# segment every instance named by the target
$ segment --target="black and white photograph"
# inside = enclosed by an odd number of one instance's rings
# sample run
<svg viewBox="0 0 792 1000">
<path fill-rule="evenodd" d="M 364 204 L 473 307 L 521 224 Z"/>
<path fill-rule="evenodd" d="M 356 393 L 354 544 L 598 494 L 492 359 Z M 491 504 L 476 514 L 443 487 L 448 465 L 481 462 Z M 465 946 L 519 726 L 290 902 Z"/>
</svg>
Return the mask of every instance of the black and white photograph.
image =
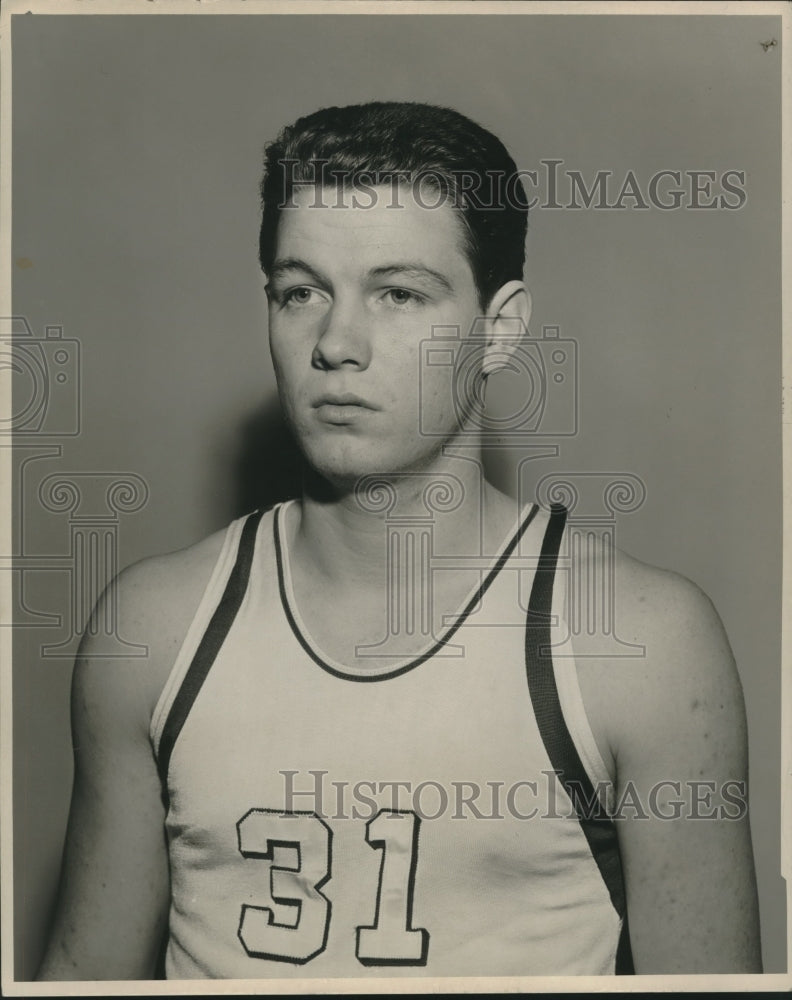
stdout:
<svg viewBox="0 0 792 1000">
<path fill-rule="evenodd" d="M 782 253 L 791 241 L 783 184 L 789 165 L 790 11 L 786 4 L 270 0 L 10 0 L 0 21 L 2 279 L 0 285 L 0 655 L 2 987 L 5 996 L 76 995 L 713 991 L 789 989 L 790 694 L 783 454 L 792 420 L 792 384 L 782 320 L 791 311 Z"/>
</svg>

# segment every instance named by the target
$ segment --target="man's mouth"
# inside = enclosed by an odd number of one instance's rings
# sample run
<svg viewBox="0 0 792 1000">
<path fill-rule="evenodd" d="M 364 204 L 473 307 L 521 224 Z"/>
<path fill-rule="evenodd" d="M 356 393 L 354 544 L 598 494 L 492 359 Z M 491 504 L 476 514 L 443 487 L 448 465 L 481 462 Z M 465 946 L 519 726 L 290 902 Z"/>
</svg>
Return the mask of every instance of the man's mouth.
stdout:
<svg viewBox="0 0 792 1000">
<path fill-rule="evenodd" d="M 319 419 L 326 423 L 337 425 L 347 425 L 362 419 L 367 414 L 380 408 L 362 397 L 348 392 L 340 392 L 338 393 L 324 393 L 313 402 L 312 406 L 317 412 Z"/>
<path fill-rule="evenodd" d="M 347 392 L 339 393 L 325 393 L 316 399 L 312 404 L 314 408 L 319 408 L 324 406 L 343 407 L 357 407 L 372 410 L 380 409 L 376 405 L 365 399 L 353 393 Z"/>
</svg>

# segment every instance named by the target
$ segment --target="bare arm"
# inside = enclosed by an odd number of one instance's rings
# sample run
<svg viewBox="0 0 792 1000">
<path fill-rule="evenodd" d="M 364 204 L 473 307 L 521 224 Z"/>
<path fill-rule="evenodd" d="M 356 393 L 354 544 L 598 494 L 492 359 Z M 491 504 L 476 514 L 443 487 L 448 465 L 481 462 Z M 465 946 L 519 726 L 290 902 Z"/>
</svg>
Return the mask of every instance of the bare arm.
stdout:
<svg viewBox="0 0 792 1000">
<path fill-rule="evenodd" d="M 153 978 L 159 945 L 165 924 L 169 894 L 169 878 L 160 785 L 148 736 L 151 701 L 151 662 L 146 659 L 104 659 L 92 657 L 95 645 L 89 634 L 83 641 L 72 678 L 72 721 L 75 775 L 61 877 L 52 932 L 38 976 L 42 980 L 100 980 Z M 120 577 L 120 605 L 128 606 L 138 623 L 146 616 L 136 596 L 141 590 L 140 573 L 134 570 Z M 102 601 L 96 611 L 102 614 Z"/>
<path fill-rule="evenodd" d="M 747 806 L 747 739 L 742 689 L 723 626 L 708 597 L 685 579 L 635 564 L 625 566 L 617 593 L 617 618 L 623 638 L 646 645 L 646 657 L 583 667 L 581 677 L 584 699 L 616 764 L 618 801 L 622 806 L 617 824 L 624 866 L 630 934 L 637 973 L 716 973 L 761 972 L 758 908 Z"/>
</svg>

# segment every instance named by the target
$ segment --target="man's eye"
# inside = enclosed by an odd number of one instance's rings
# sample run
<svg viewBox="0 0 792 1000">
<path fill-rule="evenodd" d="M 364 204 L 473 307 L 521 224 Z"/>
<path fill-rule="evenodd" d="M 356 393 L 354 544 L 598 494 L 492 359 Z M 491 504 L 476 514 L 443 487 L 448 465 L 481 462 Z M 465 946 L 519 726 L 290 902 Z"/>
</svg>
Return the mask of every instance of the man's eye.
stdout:
<svg viewBox="0 0 792 1000">
<path fill-rule="evenodd" d="M 282 297 L 282 301 L 286 304 L 290 304 L 299 306 L 311 304 L 316 292 L 311 287 L 300 286 L 287 290 Z"/>
<path fill-rule="evenodd" d="M 423 298 L 415 293 L 403 288 L 393 288 L 387 290 L 386 295 L 391 303 L 397 306 L 414 305 L 422 304 Z"/>
</svg>

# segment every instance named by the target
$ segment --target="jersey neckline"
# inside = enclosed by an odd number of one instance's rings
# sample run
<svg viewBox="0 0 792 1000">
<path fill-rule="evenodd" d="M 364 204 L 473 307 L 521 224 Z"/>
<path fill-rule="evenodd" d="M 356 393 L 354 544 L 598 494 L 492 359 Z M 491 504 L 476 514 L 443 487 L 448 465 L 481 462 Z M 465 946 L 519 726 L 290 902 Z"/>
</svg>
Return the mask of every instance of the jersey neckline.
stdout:
<svg viewBox="0 0 792 1000">
<path fill-rule="evenodd" d="M 363 682 L 374 682 L 399 676 L 414 669 L 432 657 L 449 642 L 491 585 L 515 549 L 539 510 L 538 504 L 534 503 L 520 511 L 516 527 L 512 528 L 491 562 L 483 580 L 472 587 L 454 615 L 454 620 L 430 646 L 417 656 L 401 660 L 395 665 L 368 668 L 345 665 L 326 655 L 314 640 L 301 617 L 294 594 L 285 526 L 285 512 L 296 500 L 292 499 L 278 504 L 274 510 L 273 529 L 279 589 L 282 607 L 294 636 L 307 654 L 325 671 L 342 679 Z"/>
</svg>

